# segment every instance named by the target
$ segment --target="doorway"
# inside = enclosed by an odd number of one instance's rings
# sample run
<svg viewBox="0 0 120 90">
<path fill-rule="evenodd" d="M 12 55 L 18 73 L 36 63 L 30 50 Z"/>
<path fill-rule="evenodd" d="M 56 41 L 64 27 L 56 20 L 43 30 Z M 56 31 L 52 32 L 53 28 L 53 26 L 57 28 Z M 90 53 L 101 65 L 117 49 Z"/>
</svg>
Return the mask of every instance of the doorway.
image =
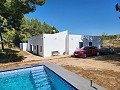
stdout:
<svg viewBox="0 0 120 90">
<path fill-rule="evenodd" d="M 83 42 L 79 42 L 79 48 L 82 48 L 83 46 Z"/>
<path fill-rule="evenodd" d="M 39 45 L 37 45 L 37 55 L 39 55 Z"/>
<path fill-rule="evenodd" d="M 30 46 L 30 52 L 33 52 L 31 43 Z"/>
</svg>

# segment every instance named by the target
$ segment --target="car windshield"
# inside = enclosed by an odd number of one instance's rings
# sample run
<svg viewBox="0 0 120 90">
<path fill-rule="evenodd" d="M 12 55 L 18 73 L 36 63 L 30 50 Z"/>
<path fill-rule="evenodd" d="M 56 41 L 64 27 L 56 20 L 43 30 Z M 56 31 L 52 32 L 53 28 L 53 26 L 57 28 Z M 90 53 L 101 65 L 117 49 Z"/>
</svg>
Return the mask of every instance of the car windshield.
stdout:
<svg viewBox="0 0 120 90">
<path fill-rule="evenodd" d="M 81 50 L 87 50 L 89 48 L 87 47 L 82 47 Z"/>
</svg>

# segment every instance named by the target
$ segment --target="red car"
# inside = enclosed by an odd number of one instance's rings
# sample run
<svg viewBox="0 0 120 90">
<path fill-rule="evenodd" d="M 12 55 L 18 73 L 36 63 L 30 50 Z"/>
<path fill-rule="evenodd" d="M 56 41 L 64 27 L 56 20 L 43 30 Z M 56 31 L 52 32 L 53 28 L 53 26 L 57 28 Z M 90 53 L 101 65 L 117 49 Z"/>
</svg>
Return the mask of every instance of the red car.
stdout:
<svg viewBox="0 0 120 90">
<path fill-rule="evenodd" d="M 87 47 L 83 47 L 79 50 L 77 50 L 74 52 L 74 56 L 77 57 L 84 57 L 84 58 L 88 56 L 98 55 L 97 56 L 99 55 L 99 48 L 98 48 L 94 46 L 89 46 Z"/>
</svg>

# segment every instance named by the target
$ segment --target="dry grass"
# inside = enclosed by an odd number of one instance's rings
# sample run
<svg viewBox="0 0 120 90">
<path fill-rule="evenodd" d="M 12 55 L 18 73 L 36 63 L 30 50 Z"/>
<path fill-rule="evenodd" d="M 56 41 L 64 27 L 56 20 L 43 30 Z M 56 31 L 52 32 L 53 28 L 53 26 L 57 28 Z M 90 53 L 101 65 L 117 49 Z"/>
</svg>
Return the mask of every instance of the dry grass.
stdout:
<svg viewBox="0 0 120 90">
<path fill-rule="evenodd" d="M 102 44 L 105 48 L 107 46 L 114 47 L 115 48 L 120 47 L 120 40 L 104 40 L 102 43 Z"/>
</svg>

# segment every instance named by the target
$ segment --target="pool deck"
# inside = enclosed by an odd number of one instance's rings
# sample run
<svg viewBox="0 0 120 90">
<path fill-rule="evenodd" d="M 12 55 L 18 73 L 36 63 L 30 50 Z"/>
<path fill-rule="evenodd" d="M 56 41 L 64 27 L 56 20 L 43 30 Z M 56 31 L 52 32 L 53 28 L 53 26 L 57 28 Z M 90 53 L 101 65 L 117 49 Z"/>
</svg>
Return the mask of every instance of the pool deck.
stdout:
<svg viewBox="0 0 120 90">
<path fill-rule="evenodd" d="M 79 90 L 106 90 L 106 89 L 94 83 L 93 82 L 91 87 L 91 81 L 87 79 L 83 78 L 83 77 L 76 74 L 61 67 L 57 65 L 49 63 L 45 63 L 43 64 L 49 68 L 49 69 L 53 70 L 53 71 L 64 79 Z"/>
</svg>

